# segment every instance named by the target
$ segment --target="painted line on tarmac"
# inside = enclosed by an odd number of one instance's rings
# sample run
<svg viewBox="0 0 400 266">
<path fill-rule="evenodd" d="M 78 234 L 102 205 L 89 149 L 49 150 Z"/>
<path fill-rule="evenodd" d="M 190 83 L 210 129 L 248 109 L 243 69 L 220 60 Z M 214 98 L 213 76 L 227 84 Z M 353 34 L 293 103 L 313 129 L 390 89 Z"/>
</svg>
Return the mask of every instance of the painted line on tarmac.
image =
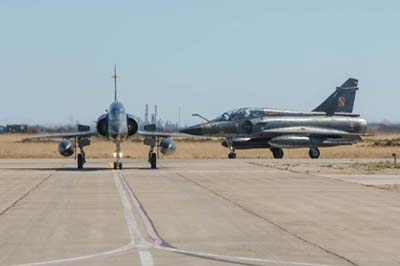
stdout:
<svg viewBox="0 0 400 266">
<path fill-rule="evenodd" d="M 120 198 L 123 205 L 124 212 L 125 218 L 128 228 L 129 234 L 131 239 L 131 243 L 136 244 L 135 238 L 137 240 L 137 244 L 141 245 L 145 244 L 144 238 L 139 229 L 135 219 L 133 215 L 133 212 L 132 207 L 129 201 L 128 195 L 129 191 L 127 188 L 125 183 L 121 177 L 121 175 L 116 172 L 114 172 L 113 179 L 119 193 Z"/>
<path fill-rule="evenodd" d="M 190 251 L 185 250 L 176 248 L 172 248 L 160 246 L 155 246 L 154 248 L 166 251 L 192 256 L 207 258 L 226 260 L 246 262 L 256 262 L 274 264 L 278 265 L 281 264 L 285 265 L 304 266 L 334 266 L 332 265 L 315 263 L 297 262 L 290 261 L 276 260 L 260 258 L 245 257 L 235 256 L 230 256 L 210 253 Z"/>
<path fill-rule="evenodd" d="M 125 217 L 128 228 L 131 238 L 132 244 L 139 249 L 139 253 L 140 261 L 142 266 L 154 266 L 154 262 L 153 257 L 151 253 L 148 249 L 152 247 L 152 245 L 148 244 L 145 240 L 136 222 L 133 212 L 132 206 L 130 200 L 135 204 L 135 208 L 138 210 L 142 220 L 143 220 L 142 214 L 143 210 L 139 211 L 140 204 L 134 195 L 133 192 L 123 176 L 119 171 L 114 171 L 113 169 L 114 174 L 113 178 L 119 193 L 124 209 Z M 137 239 L 139 243 L 135 244 L 135 239 Z M 145 225 L 147 229 L 147 225 L 145 224 Z M 151 235 L 149 231 L 150 237 Z"/>
<path fill-rule="evenodd" d="M 13 265 L 14 266 L 37 266 L 50 265 L 64 263 L 81 261 L 93 259 L 104 258 L 112 256 L 121 255 L 129 253 L 134 247 L 135 246 L 131 243 L 128 244 L 122 247 L 113 250 L 87 255 L 69 258 L 59 259 L 47 261 L 42 262 L 28 263 Z"/>
<path fill-rule="evenodd" d="M 201 252 L 189 251 L 177 248 L 165 246 L 165 243 L 158 234 L 156 229 L 154 225 L 151 221 L 137 197 L 133 190 L 126 181 L 122 174 L 119 175 L 127 190 L 142 220 L 143 224 L 145 224 L 147 232 L 153 241 L 152 247 L 156 249 L 187 255 L 191 256 L 202 257 L 206 259 L 217 259 L 237 261 L 248 262 L 259 262 L 279 265 L 282 264 L 286 265 L 303 266 L 332 266 L 332 265 L 313 263 L 297 262 L 277 260 L 259 258 L 245 257 L 229 256 L 217 254 Z"/>
<path fill-rule="evenodd" d="M 121 181 L 121 177 L 114 171 L 114 181 L 115 183 L 124 208 L 124 212 L 131 240 L 128 244 L 116 249 L 111 250 L 93 254 L 74 257 L 38 262 L 18 264 L 12 266 L 38 266 L 59 264 L 63 263 L 84 261 L 87 260 L 103 258 L 131 253 L 135 247 L 146 246 L 144 239 L 139 230 L 136 224 L 136 222 L 133 216 L 133 211 L 127 195 L 128 191 L 125 185 Z M 139 244 L 135 244 L 135 236 L 138 240 Z M 153 266 L 152 264 L 142 265 L 145 266 Z"/>
<path fill-rule="evenodd" d="M 141 264 L 143 266 L 153 266 L 154 264 L 153 258 L 151 253 L 148 251 L 139 251 L 139 253 Z"/>
<path fill-rule="evenodd" d="M 157 231 L 134 192 L 120 172 L 114 171 L 113 177 L 121 199 L 124 209 L 125 218 L 128 226 L 128 230 L 132 241 L 128 244 L 119 248 L 94 254 L 68 258 L 40 262 L 19 264 L 12 266 L 40 266 L 83 261 L 93 259 L 105 258 L 113 256 L 128 254 L 132 252 L 133 250 L 138 249 L 140 261 L 142 266 L 154 266 L 154 259 L 149 249 L 152 248 L 165 251 L 212 260 L 229 260 L 239 262 L 252 262 L 265 263 L 279 265 L 308 266 L 334 266 L 325 264 L 299 262 L 276 260 L 260 258 L 234 256 L 230 256 L 203 252 L 190 251 L 172 247 L 165 246 L 165 243 L 158 234 Z M 145 241 L 143 236 L 140 231 L 134 218 L 132 206 L 130 200 L 133 202 L 136 209 L 137 210 L 150 238 L 154 241 L 150 244 Z M 137 239 L 139 243 L 135 244 Z"/>
<path fill-rule="evenodd" d="M 153 242 L 153 246 L 158 246 L 163 244 L 164 242 L 158 234 L 152 222 L 146 213 L 142 205 L 133 191 L 121 173 L 120 177 L 125 187 L 129 194 L 131 199 L 135 206 L 139 214 L 142 221 L 146 228 L 147 232 L 149 236 L 152 240 Z"/>
</svg>

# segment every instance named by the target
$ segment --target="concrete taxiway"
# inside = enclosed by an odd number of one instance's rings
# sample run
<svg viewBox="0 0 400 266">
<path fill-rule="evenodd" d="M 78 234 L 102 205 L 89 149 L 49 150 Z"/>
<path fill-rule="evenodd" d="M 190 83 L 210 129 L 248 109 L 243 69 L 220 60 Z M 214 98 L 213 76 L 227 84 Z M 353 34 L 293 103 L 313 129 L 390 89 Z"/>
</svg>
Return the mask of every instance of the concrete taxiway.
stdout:
<svg viewBox="0 0 400 266">
<path fill-rule="evenodd" d="M 69 160 L 0 160 L 0 266 L 85 265 L 292 265 L 314 266 L 331 265 L 400 265 L 400 191 L 380 189 L 368 186 L 369 182 L 381 184 L 379 179 L 388 180 L 396 184 L 400 182 L 400 176 L 392 173 L 388 179 L 378 174 L 362 175 L 301 171 L 293 171 L 284 166 L 289 162 L 298 165 L 315 163 L 308 161 L 283 160 L 278 162 L 271 160 L 162 160 L 159 164 L 160 169 L 150 170 L 144 160 L 130 160 L 125 162 L 123 171 L 112 171 L 107 160 L 90 160 L 82 171 L 75 170 L 75 161 Z"/>
</svg>

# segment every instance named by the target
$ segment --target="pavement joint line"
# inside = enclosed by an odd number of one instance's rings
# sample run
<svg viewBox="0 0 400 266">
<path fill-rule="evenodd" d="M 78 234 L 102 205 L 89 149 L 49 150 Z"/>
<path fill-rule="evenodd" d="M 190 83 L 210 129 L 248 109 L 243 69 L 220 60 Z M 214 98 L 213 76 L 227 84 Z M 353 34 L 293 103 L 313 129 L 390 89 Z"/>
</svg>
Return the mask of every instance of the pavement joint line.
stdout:
<svg viewBox="0 0 400 266">
<path fill-rule="evenodd" d="M 299 235 L 282 226 L 275 222 L 240 204 L 224 195 L 221 194 L 200 183 L 193 180 L 187 177 L 181 173 L 175 173 L 179 176 L 185 180 L 197 186 L 198 186 L 212 194 L 222 199 L 243 210 L 248 213 L 253 215 L 270 224 L 284 232 L 296 238 L 317 248 L 325 252 L 343 260 L 355 266 L 361 266 L 345 257 L 319 245 L 318 244 L 306 239 Z"/>
<path fill-rule="evenodd" d="M 303 174 L 307 176 L 318 178 L 323 178 L 332 180 L 338 182 L 347 183 L 373 189 L 382 189 L 388 191 L 395 192 L 393 193 L 398 193 L 398 191 L 385 188 L 380 188 L 373 185 L 364 184 L 350 181 L 350 180 L 341 179 L 339 178 L 335 178 L 329 175 L 319 175 L 321 174 L 307 172 L 299 171 L 291 169 L 283 169 L 275 166 L 267 165 L 262 163 L 248 162 L 248 164 L 260 167 L 268 168 L 276 170 L 284 171 L 289 172 L 295 174 Z"/>
<path fill-rule="evenodd" d="M 30 189 L 24 194 L 16 200 L 9 206 L 2 211 L 0 212 L 0 216 L 4 215 L 7 212 L 12 208 L 16 206 L 17 204 L 23 200 L 32 192 L 38 188 L 44 183 L 51 177 L 53 176 L 55 172 L 52 172 L 40 181 L 40 182 Z"/>
<path fill-rule="evenodd" d="M 40 266 L 49 265 L 72 262 L 77 262 L 86 260 L 110 257 L 120 255 L 128 254 L 135 249 L 139 249 L 139 255 L 142 266 L 154 266 L 154 261 L 149 249 L 153 248 L 155 249 L 187 255 L 194 256 L 205 259 L 216 259 L 249 262 L 256 262 L 272 264 L 292 265 L 299 266 L 334 266 L 330 265 L 313 263 L 296 262 L 246 257 L 229 256 L 202 252 L 189 251 L 173 247 L 165 246 L 166 243 L 159 237 L 157 232 L 149 217 L 148 217 L 139 201 L 136 197 L 131 188 L 122 175 L 120 171 L 113 170 L 114 175 L 113 176 L 117 187 L 126 193 L 121 193 L 122 197 L 127 197 L 127 192 L 133 201 L 135 201 L 132 196 L 136 199 L 137 203 L 134 207 L 142 209 L 142 213 L 149 222 L 159 240 L 152 243 L 147 243 L 142 236 L 143 240 L 141 243 L 136 244 L 133 237 L 131 238 L 131 242 L 119 248 L 111 250 L 88 255 L 38 262 L 18 264 L 12 266 Z M 132 211 L 133 211 L 128 198 L 126 210 L 131 212 L 131 214 L 127 216 L 134 219 Z M 199 184 L 198 185 L 219 197 L 223 199 L 223 196 L 217 194 Z M 38 187 L 55 173 L 52 173 L 39 184 L 35 187 Z M 193 183 L 196 183 L 193 181 L 188 179 L 177 172 L 177 175 L 182 177 Z M 127 223 L 129 227 L 137 223 Z M 235 205 L 239 206 L 237 203 L 231 202 Z M 141 235 L 140 230 L 138 233 Z"/>
<path fill-rule="evenodd" d="M 126 180 L 120 171 L 118 171 L 120 177 L 125 187 L 128 191 L 132 201 L 133 201 L 136 208 L 139 213 L 143 223 L 145 224 L 147 230 L 150 237 L 153 241 L 151 247 L 156 249 L 192 256 L 201 257 L 205 259 L 217 259 L 242 261 L 253 262 L 259 262 L 273 264 L 279 264 L 301 266 L 333 266 L 331 265 L 319 264 L 315 263 L 293 262 L 289 261 L 275 260 L 259 258 L 241 257 L 216 254 L 202 252 L 190 251 L 185 250 L 169 246 L 159 235 L 154 225 L 151 221 L 149 217 L 146 213 L 142 205 L 132 189 L 126 181 Z M 141 264 L 144 266 L 151 266 L 147 265 Z"/>
</svg>

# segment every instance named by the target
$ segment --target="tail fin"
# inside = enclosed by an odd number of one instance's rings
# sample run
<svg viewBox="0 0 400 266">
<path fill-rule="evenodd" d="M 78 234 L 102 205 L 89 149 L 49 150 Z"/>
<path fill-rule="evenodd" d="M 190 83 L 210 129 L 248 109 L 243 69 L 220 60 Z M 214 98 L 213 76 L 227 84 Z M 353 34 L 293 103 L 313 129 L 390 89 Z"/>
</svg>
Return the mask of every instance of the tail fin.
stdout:
<svg viewBox="0 0 400 266">
<path fill-rule="evenodd" d="M 352 113 L 356 94 L 356 92 L 359 88 L 357 87 L 358 83 L 358 80 L 353 78 L 349 78 L 341 87 L 337 87 L 335 92 L 330 95 L 323 103 L 313 110 L 313 112 L 325 112 L 330 115 L 331 115 L 337 112 L 348 113 Z"/>
</svg>

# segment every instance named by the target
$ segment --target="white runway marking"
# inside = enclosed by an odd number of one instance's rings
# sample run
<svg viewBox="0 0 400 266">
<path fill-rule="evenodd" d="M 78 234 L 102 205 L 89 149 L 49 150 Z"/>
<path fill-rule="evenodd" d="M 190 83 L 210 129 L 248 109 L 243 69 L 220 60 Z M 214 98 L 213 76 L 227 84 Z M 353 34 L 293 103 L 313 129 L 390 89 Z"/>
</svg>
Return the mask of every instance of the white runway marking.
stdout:
<svg viewBox="0 0 400 266">
<path fill-rule="evenodd" d="M 131 238 L 132 243 L 135 244 L 135 239 L 137 239 L 137 244 L 142 245 L 145 243 L 144 239 L 138 227 L 135 219 L 133 215 L 133 212 L 131 204 L 128 198 L 128 191 L 125 184 L 122 180 L 121 176 L 117 173 L 114 173 L 114 176 L 113 176 L 115 184 L 119 193 L 123 206 L 124 210 L 125 219 L 128 226 L 128 230 Z"/>
<path fill-rule="evenodd" d="M 153 258 L 150 252 L 148 251 L 139 251 L 139 253 L 141 264 L 143 266 L 152 266 L 154 265 Z"/>
<path fill-rule="evenodd" d="M 259 262 L 273 264 L 282 264 L 286 265 L 303 266 L 334 266 L 332 265 L 321 264 L 315 263 L 295 262 L 289 261 L 275 260 L 259 258 L 243 257 L 230 256 L 208 253 L 200 252 L 188 251 L 180 249 L 175 248 L 171 248 L 159 246 L 155 246 L 154 248 L 166 251 L 189 255 L 199 256 L 201 257 L 228 260 L 234 261 L 251 262 Z"/>
<path fill-rule="evenodd" d="M 220 259 L 241 262 L 256 262 L 280 265 L 309 266 L 333 266 L 331 265 L 312 263 L 285 261 L 259 258 L 245 257 L 239 257 L 222 255 L 202 252 L 189 251 L 181 249 L 166 247 L 162 246 L 162 241 L 157 234 L 156 230 L 142 208 L 142 206 L 129 185 L 119 172 L 114 172 L 113 177 L 124 209 L 124 213 L 131 241 L 130 243 L 122 247 L 108 251 L 98 253 L 89 255 L 39 262 L 14 265 L 12 266 L 40 266 L 82 261 L 86 260 L 102 258 L 119 255 L 127 254 L 138 248 L 139 257 L 142 266 L 154 266 L 154 262 L 153 257 L 149 249 L 153 248 L 165 251 L 194 256 L 204 257 L 204 259 Z M 140 231 L 135 219 L 131 202 L 134 203 L 134 206 L 146 228 L 149 236 L 153 241 L 151 244 L 145 241 L 144 237 Z"/>
<path fill-rule="evenodd" d="M 72 262 L 82 261 L 86 260 L 95 259 L 112 256 L 125 254 L 131 251 L 134 247 L 134 246 L 131 242 L 130 244 L 123 246 L 123 247 L 108 251 L 98 253 L 94 254 L 75 257 L 46 261 L 42 262 L 28 263 L 13 265 L 14 266 L 35 266 L 50 265 L 63 263 Z"/>
</svg>

